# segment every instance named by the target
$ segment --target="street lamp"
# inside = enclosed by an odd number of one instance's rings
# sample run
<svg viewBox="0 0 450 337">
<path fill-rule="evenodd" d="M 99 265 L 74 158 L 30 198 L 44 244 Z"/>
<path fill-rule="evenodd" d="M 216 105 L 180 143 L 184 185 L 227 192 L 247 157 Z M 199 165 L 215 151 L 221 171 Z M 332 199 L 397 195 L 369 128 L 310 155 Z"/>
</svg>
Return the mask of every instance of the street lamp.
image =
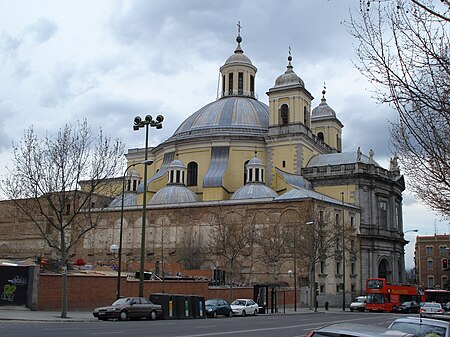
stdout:
<svg viewBox="0 0 450 337">
<path fill-rule="evenodd" d="M 144 171 L 144 180 L 143 207 L 142 220 L 141 241 L 140 268 L 139 291 L 139 297 L 144 297 L 144 275 L 145 253 L 145 238 L 146 240 L 145 231 L 146 221 L 147 187 L 147 166 L 145 166 Z M 143 121 L 140 116 L 135 116 L 134 121 L 133 130 L 137 131 L 144 126 L 146 130 L 145 147 L 145 156 L 144 160 L 148 160 L 148 142 L 149 126 L 157 129 L 161 129 L 164 118 L 162 115 L 158 115 L 154 121 L 151 115 L 147 115 Z"/>
<path fill-rule="evenodd" d="M 343 277 L 343 283 L 342 281 L 343 287 L 342 308 L 344 312 L 346 307 L 345 292 L 345 275 L 346 277 L 345 268 L 345 233 L 344 214 L 344 192 L 341 192 L 342 208 L 342 257 Z"/>
<path fill-rule="evenodd" d="M 310 294 L 309 296 L 311 301 L 310 306 L 311 309 L 311 304 L 314 308 L 314 311 L 317 311 L 316 300 L 317 302 L 316 295 L 317 297 L 315 287 L 313 290 L 313 285 L 315 286 L 315 250 L 317 242 L 315 238 L 314 228 L 312 228 L 312 232 L 314 236 L 313 240 L 312 241 L 310 237 L 310 243 L 311 241 L 313 245 L 314 246 L 310 248 L 310 262 L 309 260 L 310 265 L 309 268 L 310 272 L 309 274 L 310 284 L 309 288 Z M 309 221 L 304 224 L 308 226 L 313 226 L 315 222 L 311 221 Z"/>
<path fill-rule="evenodd" d="M 123 225 L 124 203 L 124 197 L 125 189 L 126 175 L 129 169 L 139 164 L 150 165 L 153 163 L 153 160 L 145 160 L 139 163 L 130 164 L 124 172 L 122 179 L 121 207 L 120 229 L 119 234 L 119 246 L 113 244 L 110 248 L 111 252 L 114 254 L 113 250 L 113 246 L 117 246 L 118 258 L 118 271 L 117 282 L 116 299 L 119 299 L 120 297 L 121 268 L 122 256 L 123 229 Z"/>
<path fill-rule="evenodd" d="M 412 230 L 408 230 L 403 233 L 404 234 L 411 232 L 416 232 L 416 233 L 420 230 L 416 229 L 410 229 Z"/>
</svg>

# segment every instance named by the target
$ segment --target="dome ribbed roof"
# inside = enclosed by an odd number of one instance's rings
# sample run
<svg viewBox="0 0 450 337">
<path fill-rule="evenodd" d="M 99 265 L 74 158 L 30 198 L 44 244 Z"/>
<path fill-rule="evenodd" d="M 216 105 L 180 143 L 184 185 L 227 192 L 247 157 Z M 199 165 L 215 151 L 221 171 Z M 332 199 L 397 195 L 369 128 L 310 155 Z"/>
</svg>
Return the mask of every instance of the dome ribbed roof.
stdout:
<svg viewBox="0 0 450 337">
<path fill-rule="evenodd" d="M 293 71 L 293 67 L 291 63 L 292 58 L 290 55 L 288 58 L 288 64 L 285 73 L 277 77 L 274 88 L 290 86 L 300 86 L 304 88 L 304 81 Z"/>
<path fill-rule="evenodd" d="M 249 183 L 236 190 L 231 197 L 232 200 L 253 199 L 270 198 L 274 198 L 278 196 L 278 194 L 270 188 L 260 183 Z"/>
<path fill-rule="evenodd" d="M 217 135 L 224 134 L 228 135 L 235 134 L 240 135 L 244 134 L 253 135 L 265 135 L 268 130 L 269 119 L 268 106 L 260 101 L 249 97 L 229 96 L 208 104 L 197 111 L 185 120 L 168 140 L 184 138 L 197 138 L 209 135 Z"/>
<path fill-rule="evenodd" d="M 181 185 L 169 185 L 156 192 L 155 194 L 151 199 L 149 203 L 152 204 L 169 204 L 176 203 L 195 202 L 199 200 L 196 194 L 187 188 Z"/>
<path fill-rule="evenodd" d="M 336 117 L 336 114 L 334 110 L 326 103 L 325 94 L 325 90 L 322 91 L 323 96 L 319 105 L 312 110 L 312 118 L 319 118 Z"/>
</svg>

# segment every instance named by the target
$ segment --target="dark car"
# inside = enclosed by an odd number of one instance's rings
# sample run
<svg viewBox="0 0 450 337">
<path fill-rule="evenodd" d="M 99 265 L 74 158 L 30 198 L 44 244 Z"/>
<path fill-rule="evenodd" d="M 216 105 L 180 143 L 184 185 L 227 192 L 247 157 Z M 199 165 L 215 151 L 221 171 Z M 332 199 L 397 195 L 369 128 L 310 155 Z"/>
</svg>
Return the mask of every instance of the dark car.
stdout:
<svg viewBox="0 0 450 337">
<path fill-rule="evenodd" d="M 403 302 L 401 305 L 393 307 L 393 312 L 400 313 L 419 313 L 420 309 L 420 305 L 417 303 L 413 301 L 409 301 L 407 302 Z"/>
<path fill-rule="evenodd" d="M 110 306 L 95 308 L 92 315 L 100 320 L 116 319 L 125 320 L 129 318 L 144 318 L 154 320 L 160 315 L 162 314 L 162 310 L 161 305 L 152 303 L 151 301 L 146 298 L 140 297 L 125 297 L 117 300 Z"/>
<path fill-rule="evenodd" d="M 446 312 L 450 311 L 450 302 L 446 302 L 446 303 L 442 305 L 443 308 L 445 312 Z"/>
<path fill-rule="evenodd" d="M 232 310 L 229 304 L 223 299 L 218 298 L 214 299 L 210 299 L 205 301 L 206 312 L 206 316 L 209 317 L 217 317 L 218 315 L 222 315 L 230 317 L 232 317 Z"/>
</svg>

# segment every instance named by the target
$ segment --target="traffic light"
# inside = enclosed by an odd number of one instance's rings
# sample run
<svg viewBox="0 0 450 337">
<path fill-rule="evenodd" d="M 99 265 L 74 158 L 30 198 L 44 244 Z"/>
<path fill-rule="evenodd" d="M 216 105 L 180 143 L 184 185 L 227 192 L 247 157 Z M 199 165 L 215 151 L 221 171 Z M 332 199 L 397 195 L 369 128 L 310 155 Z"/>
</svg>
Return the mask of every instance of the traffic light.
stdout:
<svg viewBox="0 0 450 337">
<path fill-rule="evenodd" d="M 442 262 L 442 268 L 444 269 L 448 269 L 448 261 L 447 259 L 443 259 Z"/>
<path fill-rule="evenodd" d="M 316 295 L 319 295 L 319 287 L 318 282 L 315 282 L 315 289 Z"/>
</svg>

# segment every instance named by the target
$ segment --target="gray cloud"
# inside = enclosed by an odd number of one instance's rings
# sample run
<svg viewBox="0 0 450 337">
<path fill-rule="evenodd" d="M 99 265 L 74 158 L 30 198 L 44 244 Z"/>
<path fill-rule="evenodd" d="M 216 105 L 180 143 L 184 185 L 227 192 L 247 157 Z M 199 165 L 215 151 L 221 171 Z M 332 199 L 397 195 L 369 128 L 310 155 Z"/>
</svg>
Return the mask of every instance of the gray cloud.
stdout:
<svg viewBox="0 0 450 337">
<path fill-rule="evenodd" d="M 55 35 L 59 27 L 52 21 L 46 18 L 41 17 L 34 23 L 27 26 L 24 32 L 24 36 L 29 38 L 33 41 L 38 44 L 43 43 L 47 41 Z"/>
</svg>

